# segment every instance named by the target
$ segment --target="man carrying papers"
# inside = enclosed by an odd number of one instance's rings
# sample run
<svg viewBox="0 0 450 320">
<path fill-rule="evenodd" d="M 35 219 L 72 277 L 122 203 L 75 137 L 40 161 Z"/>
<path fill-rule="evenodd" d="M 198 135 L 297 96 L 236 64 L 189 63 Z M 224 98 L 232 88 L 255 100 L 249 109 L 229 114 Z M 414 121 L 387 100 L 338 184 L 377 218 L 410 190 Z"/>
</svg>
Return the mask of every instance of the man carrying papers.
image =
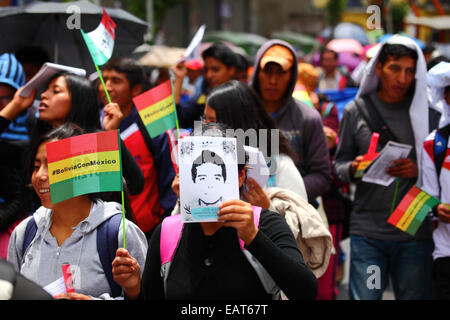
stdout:
<svg viewBox="0 0 450 320">
<path fill-rule="evenodd" d="M 400 230 L 388 223 L 397 183 L 391 183 L 386 186 L 357 179 L 354 175 L 363 155 L 367 153 L 373 131 L 380 134 L 376 152 L 380 152 L 389 141 L 411 146 L 411 150 L 406 157 L 401 156 L 383 168 L 387 174 L 398 180 L 398 187 L 395 203 L 395 207 L 417 181 L 420 168 L 417 164 L 420 157 L 422 143 L 429 132 L 428 107 L 426 92 L 426 67 L 423 55 L 416 43 L 407 37 L 394 36 L 382 45 L 376 56 L 372 59 L 366 69 L 356 99 L 344 109 L 339 135 L 339 143 L 333 165 L 338 178 L 346 183 L 356 183 L 355 199 L 350 224 L 351 254 L 349 288 L 350 299 L 381 299 L 390 275 L 396 299 L 430 299 L 431 276 L 432 228 L 431 220 L 424 221 L 414 237 Z"/>
</svg>

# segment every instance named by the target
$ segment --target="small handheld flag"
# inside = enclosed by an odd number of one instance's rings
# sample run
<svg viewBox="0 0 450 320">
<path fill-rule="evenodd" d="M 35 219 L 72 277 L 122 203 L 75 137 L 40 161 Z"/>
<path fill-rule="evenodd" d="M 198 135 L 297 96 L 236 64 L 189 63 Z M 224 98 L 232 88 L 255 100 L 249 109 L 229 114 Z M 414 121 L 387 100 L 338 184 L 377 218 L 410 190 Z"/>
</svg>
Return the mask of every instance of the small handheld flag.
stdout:
<svg viewBox="0 0 450 320">
<path fill-rule="evenodd" d="M 387 222 L 393 225 L 401 230 L 414 236 L 420 226 L 428 213 L 433 207 L 439 203 L 439 200 L 429 194 L 416 186 L 413 186 L 404 197 L 389 218 Z"/>
<path fill-rule="evenodd" d="M 111 57 L 113 52 L 115 37 L 115 29 L 116 25 L 103 7 L 103 12 L 102 19 L 98 27 L 93 31 L 86 34 L 82 29 L 80 30 L 93 60 L 95 67 L 100 79 L 107 98 L 108 102 L 112 103 L 111 99 L 108 92 L 101 72 L 98 66 L 104 65 Z M 123 246 L 125 249 L 125 213 L 124 198 L 123 185 L 121 181 L 122 212 L 123 212 Z M 119 157 L 121 160 L 120 141 L 119 141 Z"/>
<path fill-rule="evenodd" d="M 154 88 L 147 91 L 133 98 L 133 101 L 146 128 L 151 138 L 153 138 L 168 130 L 178 126 L 178 122 L 172 88 L 171 80 L 167 80 L 167 81 Z"/>
<path fill-rule="evenodd" d="M 99 66 L 104 64 L 111 58 L 114 46 L 115 36 L 115 29 L 116 25 L 114 22 L 106 12 L 103 7 L 103 14 L 101 22 L 97 28 L 89 33 L 85 33 L 81 29 L 81 33 L 84 39 L 95 64 Z"/>
<path fill-rule="evenodd" d="M 48 143 L 46 146 L 51 197 L 52 203 L 57 203 L 73 197 L 89 193 L 112 191 L 121 191 L 123 186 L 120 160 L 118 131 L 108 131 L 102 132 L 86 134 Z"/>
<path fill-rule="evenodd" d="M 379 137 L 379 133 L 374 132 L 372 135 L 370 144 L 368 152 L 364 155 L 361 161 L 358 166 L 354 176 L 355 178 L 359 178 L 363 176 L 364 172 L 365 169 L 375 160 L 379 153 L 376 152 L 376 148 L 378 143 Z"/>
</svg>

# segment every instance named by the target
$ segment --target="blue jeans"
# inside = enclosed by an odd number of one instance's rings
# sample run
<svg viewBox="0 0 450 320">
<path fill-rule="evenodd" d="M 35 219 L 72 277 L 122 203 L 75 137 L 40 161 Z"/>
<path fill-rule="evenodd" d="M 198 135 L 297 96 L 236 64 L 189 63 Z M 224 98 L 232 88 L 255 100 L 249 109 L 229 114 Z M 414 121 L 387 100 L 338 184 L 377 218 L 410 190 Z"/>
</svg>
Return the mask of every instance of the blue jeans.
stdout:
<svg viewBox="0 0 450 320">
<path fill-rule="evenodd" d="M 350 235 L 350 244 L 351 248 L 350 255 L 349 294 L 351 300 L 381 300 L 384 291 L 388 283 L 388 278 L 390 274 L 396 300 L 422 300 L 431 298 L 432 284 L 432 257 L 433 243 L 431 239 L 427 240 L 418 240 L 398 242 L 396 241 L 380 240 L 364 237 L 354 235 Z"/>
</svg>

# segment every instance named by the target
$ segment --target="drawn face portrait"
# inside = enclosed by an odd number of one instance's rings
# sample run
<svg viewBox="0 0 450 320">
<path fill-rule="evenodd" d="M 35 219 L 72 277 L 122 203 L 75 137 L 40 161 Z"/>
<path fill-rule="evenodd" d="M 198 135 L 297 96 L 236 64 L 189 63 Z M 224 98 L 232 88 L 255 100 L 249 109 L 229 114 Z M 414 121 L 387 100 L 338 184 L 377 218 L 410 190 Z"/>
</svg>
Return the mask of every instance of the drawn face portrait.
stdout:
<svg viewBox="0 0 450 320">
<path fill-rule="evenodd" d="M 205 163 L 197 167 L 197 174 L 194 182 L 196 186 L 198 192 L 199 198 L 199 206 L 211 206 L 222 202 L 222 193 L 225 181 L 222 172 L 222 166 L 211 163 Z"/>
<path fill-rule="evenodd" d="M 222 158 L 214 152 L 205 149 L 200 156 L 193 162 L 191 173 L 195 187 L 195 192 L 198 197 L 198 206 L 212 206 L 219 205 L 223 199 L 223 194 L 226 177 L 226 168 Z"/>
</svg>

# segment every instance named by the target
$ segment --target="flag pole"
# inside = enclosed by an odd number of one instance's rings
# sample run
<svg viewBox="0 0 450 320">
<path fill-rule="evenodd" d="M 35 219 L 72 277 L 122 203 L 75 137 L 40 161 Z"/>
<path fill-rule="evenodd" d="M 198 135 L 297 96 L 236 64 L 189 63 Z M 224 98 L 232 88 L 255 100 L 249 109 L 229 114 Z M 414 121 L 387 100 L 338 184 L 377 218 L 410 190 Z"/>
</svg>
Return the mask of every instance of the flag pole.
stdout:
<svg viewBox="0 0 450 320">
<path fill-rule="evenodd" d="M 396 197 L 397 199 L 397 194 L 399 186 L 399 179 L 397 176 L 395 179 L 395 187 L 393 199 L 391 207 L 391 215 L 393 212 L 395 207 Z"/>
<path fill-rule="evenodd" d="M 106 86 L 100 70 L 94 58 L 91 53 L 91 56 L 92 59 L 100 80 L 108 101 L 108 103 L 112 103 L 110 96 L 106 88 Z M 125 215 L 124 196 L 123 185 L 123 181 L 122 181 L 122 185 L 121 198 L 122 204 L 123 236 L 123 248 L 125 248 Z M 122 165 L 122 159 L 120 135 L 120 130 L 118 130 L 119 150 L 120 162 L 121 174 L 122 180 L 123 180 Z M 84 38 L 82 29 L 80 29 L 80 33 L 81 33 L 83 40 Z M 90 51 L 89 48 L 88 46 L 88 50 Z"/>
<path fill-rule="evenodd" d="M 122 178 L 122 188 L 121 192 L 122 210 L 122 215 L 123 235 L 123 247 L 125 250 L 126 246 L 126 238 L 125 221 L 125 217 L 124 198 L 124 192 L 123 181 L 122 162 L 121 142 L 120 135 L 120 129 L 118 129 L 118 137 L 119 149 L 120 169 L 121 174 L 120 175 Z"/>
<path fill-rule="evenodd" d="M 126 245 L 125 234 L 125 213 L 124 198 L 123 181 L 122 182 L 121 200 L 122 204 L 122 216 L 123 224 L 122 222 L 123 228 L 123 248 L 126 248 L 125 243 Z M 111 99 L 107 90 L 106 87 L 105 83 L 99 68 L 95 62 L 94 60 L 94 64 L 98 74 L 107 98 L 108 102 L 112 103 Z M 120 129 L 118 129 L 119 150 L 120 160 L 121 175 L 122 179 L 123 179 L 122 166 L 122 159 L 121 144 L 120 133 Z"/>
<path fill-rule="evenodd" d="M 175 101 L 174 93 L 173 88 L 173 84 L 172 77 L 170 77 L 171 88 L 173 100 L 174 106 L 174 110 L 176 123 L 177 133 L 177 139 L 180 140 L 180 132 L 178 119 L 176 106 Z"/>
</svg>

